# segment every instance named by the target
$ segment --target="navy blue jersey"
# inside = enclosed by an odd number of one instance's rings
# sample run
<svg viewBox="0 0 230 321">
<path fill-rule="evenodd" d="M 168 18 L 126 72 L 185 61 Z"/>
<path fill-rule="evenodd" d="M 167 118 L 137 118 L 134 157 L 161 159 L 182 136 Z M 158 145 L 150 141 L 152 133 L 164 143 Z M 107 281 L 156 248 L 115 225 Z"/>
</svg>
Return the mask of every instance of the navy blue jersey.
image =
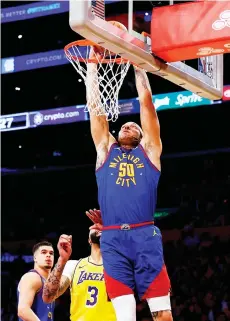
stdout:
<svg viewBox="0 0 230 321">
<path fill-rule="evenodd" d="M 32 311 L 36 314 L 40 321 L 53 321 L 54 309 L 55 303 L 49 303 L 47 304 L 43 302 L 42 297 L 43 288 L 45 280 L 36 270 L 33 269 L 28 272 L 34 272 L 38 274 L 41 277 L 42 285 L 41 289 L 35 295 L 33 303 L 31 307 Z M 19 289 L 17 289 L 17 294 L 19 298 Z M 19 321 L 23 321 L 23 320 L 19 318 Z"/>
<path fill-rule="evenodd" d="M 141 144 L 139 144 L 136 148 L 128 150 L 120 147 L 118 144 L 113 144 L 111 147 L 105 162 L 96 172 L 98 191 L 98 199 L 102 215 L 103 225 L 106 226 L 126 224 L 135 224 L 150 221 L 152 221 L 156 206 L 157 198 L 157 188 L 160 175 L 160 171 L 152 164 L 145 152 Z"/>
</svg>

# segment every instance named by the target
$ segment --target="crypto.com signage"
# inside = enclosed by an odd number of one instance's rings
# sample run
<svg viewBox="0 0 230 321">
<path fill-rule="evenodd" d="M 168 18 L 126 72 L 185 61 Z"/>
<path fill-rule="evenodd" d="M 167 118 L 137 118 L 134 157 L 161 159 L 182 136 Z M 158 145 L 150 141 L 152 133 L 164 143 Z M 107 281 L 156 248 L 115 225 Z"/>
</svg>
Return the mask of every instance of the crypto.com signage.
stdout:
<svg viewBox="0 0 230 321">
<path fill-rule="evenodd" d="M 36 69 L 54 66 L 66 64 L 68 63 L 68 61 L 63 50 L 54 50 L 52 51 L 44 52 L 33 54 L 14 57 L 5 58 L 1 59 L 1 74 L 5 74 L 23 71 Z"/>
<path fill-rule="evenodd" d="M 89 120 L 89 116 L 88 112 L 85 112 L 85 105 L 80 105 L 76 106 L 72 106 L 38 111 L 21 113 L 9 115 L 4 115 L 0 116 L 0 131 L 7 131 L 18 130 L 37 127 L 51 125 L 64 124 Z M 172 93 L 152 96 L 157 111 L 179 108 L 184 108 L 203 105 L 209 105 L 215 103 L 215 102 L 198 96 L 188 91 Z M 140 113 L 140 106 L 138 98 L 133 98 L 135 99 L 120 100 L 119 103 L 121 115 L 136 114 Z"/>
<path fill-rule="evenodd" d="M 18 114 L 4 115 L 0 116 L 0 131 L 7 131 L 18 130 L 37 127 L 40 126 L 54 125 L 70 123 L 88 120 L 87 112 L 86 114 L 85 109 L 85 105 L 80 105 L 76 106 L 72 106 L 52 109 L 47 110 L 43 110 L 31 112 L 17 113 Z"/>
</svg>

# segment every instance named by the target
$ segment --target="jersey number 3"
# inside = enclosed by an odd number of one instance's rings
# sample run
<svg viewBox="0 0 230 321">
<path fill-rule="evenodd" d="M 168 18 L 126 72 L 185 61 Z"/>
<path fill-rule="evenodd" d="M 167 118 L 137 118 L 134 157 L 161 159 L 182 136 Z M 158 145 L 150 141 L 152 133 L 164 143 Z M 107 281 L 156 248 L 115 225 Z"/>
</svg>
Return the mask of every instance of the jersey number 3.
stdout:
<svg viewBox="0 0 230 321">
<path fill-rule="evenodd" d="M 93 286 L 88 286 L 88 291 L 89 299 L 87 299 L 86 304 L 86 306 L 91 307 L 97 304 L 98 295 L 98 291 L 99 292 L 97 287 Z"/>
</svg>

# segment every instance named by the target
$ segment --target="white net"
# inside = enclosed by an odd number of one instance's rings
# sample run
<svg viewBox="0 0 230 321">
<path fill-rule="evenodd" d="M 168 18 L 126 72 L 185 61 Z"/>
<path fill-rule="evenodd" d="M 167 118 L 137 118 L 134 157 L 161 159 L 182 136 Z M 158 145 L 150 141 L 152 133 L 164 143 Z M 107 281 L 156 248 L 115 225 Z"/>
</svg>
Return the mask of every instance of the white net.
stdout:
<svg viewBox="0 0 230 321">
<path fill-rule="evenodd" d="M 116 121 L 120 112 L 120 108 L 118 100 L 118 96 L 121 86 L 131 64 L 126 60 L 104 48 L 99 57 L 96 53 L 95 56 L 97 67 L 97 77 L 96 81 L 91 82 L 91 90 L 90 95 L 91 101 L 89 105 L 85 107 L 85 110 L 98 116 L 101 115 L 106 115 L 107 120 Z M 87 63 L 92 62 L 89 57 L 90 51 L 94 47 L 73 45 L 66 49 L 65 52 L 66 56 L 83 79 L 87 87 Z"/>
</svg>

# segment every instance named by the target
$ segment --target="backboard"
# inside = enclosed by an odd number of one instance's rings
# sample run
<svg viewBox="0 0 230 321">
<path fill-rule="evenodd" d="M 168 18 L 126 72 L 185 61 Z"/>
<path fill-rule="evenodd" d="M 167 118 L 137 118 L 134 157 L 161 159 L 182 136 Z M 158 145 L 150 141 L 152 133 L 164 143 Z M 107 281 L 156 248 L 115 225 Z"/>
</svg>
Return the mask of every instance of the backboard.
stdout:
<svg viewBox="0 0 230 321">
<path fill-rule="evenodd" d="M 145 2 L 149 4 L 151 1 L 135 1 L 131 0 L 122 2 L 127 4 L 127 22 L 128 32 L 124 31 L 112 25 L 107 20 L 110 18 L 105 16 L 107 9 L 112 3 L 119 3 L 119 0 L 110 0 L 106 1 L 102 0 L 70 0 L 69 24 L 72 29 L 83 37 L 94 42 L 107 49 L 118 54 L 124 58 L 139 66 L 149 72 L 155 74 L 176 84 L 203 97 L 214 100 L 222 98 L 223 88 L 223 55 L 211 56 L 197 59 L 197 70 L 188 65 L 183 62 L 179 62 L 167 63 L 158 58 L 153 56 L 151 50 L 151 38 L 146 34 L 137 33 L 133 28 L 134 16 L 134 7 L 136 2 L 140 3 L 144 6 Z M 173 5 L 173 0 L 166 1 Z M 151 11 L 143 14 L 151 15 Z M 119 20 L 119 15 L 117 15 L 117 21 L 124 22 Z M 155 1 L 152 2 L 155 6 Z"/>
</svg>

